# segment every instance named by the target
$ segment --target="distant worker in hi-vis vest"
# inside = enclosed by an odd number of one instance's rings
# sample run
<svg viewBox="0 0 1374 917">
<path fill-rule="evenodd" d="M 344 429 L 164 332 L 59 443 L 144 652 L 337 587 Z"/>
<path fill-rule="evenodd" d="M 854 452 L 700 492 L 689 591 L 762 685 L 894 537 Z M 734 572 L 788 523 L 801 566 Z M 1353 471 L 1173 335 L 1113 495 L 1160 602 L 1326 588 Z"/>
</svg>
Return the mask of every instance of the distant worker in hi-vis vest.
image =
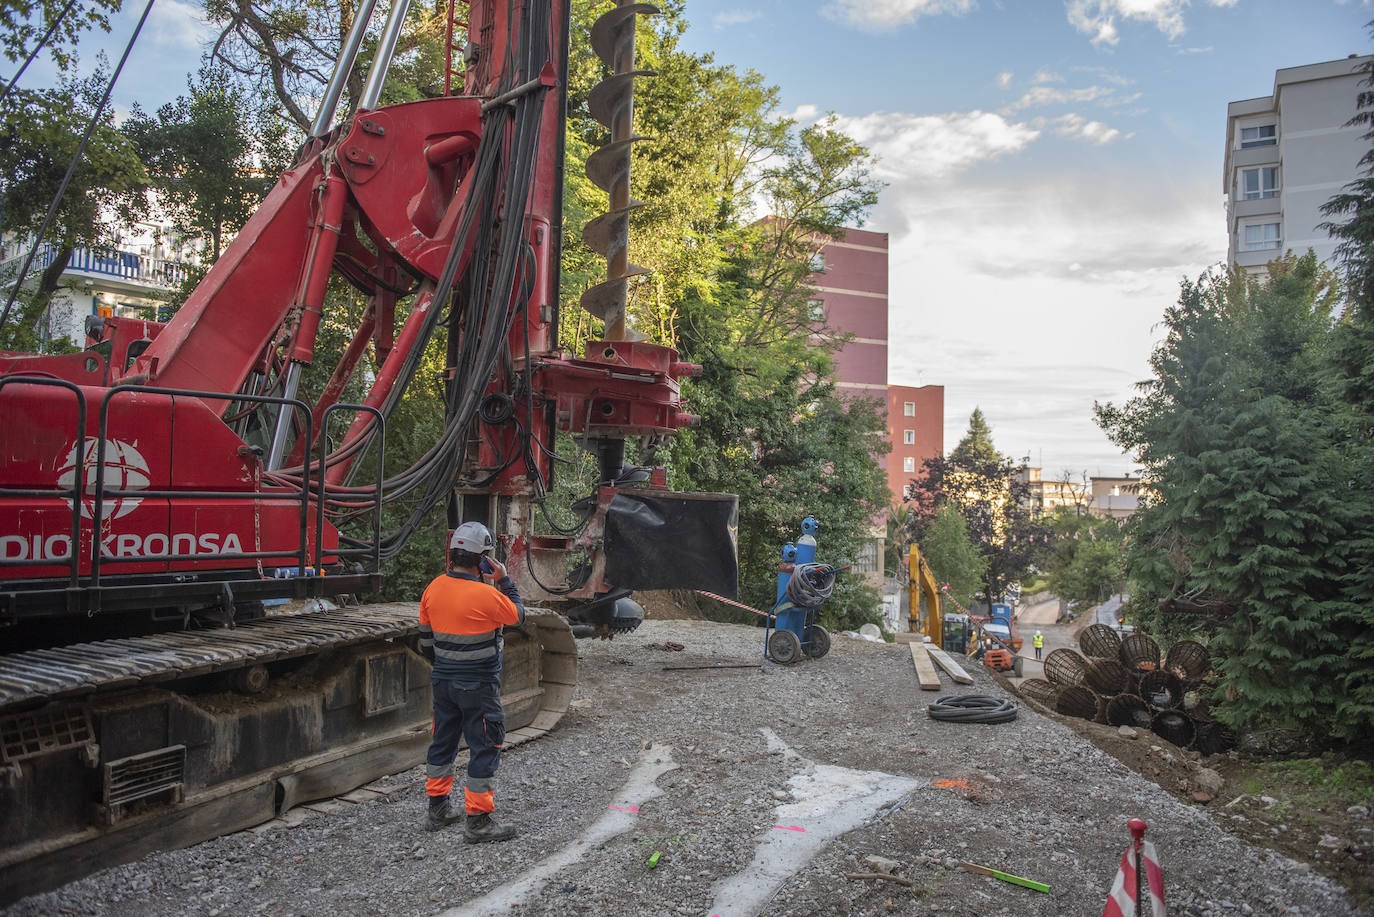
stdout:
<svg viewBox="0 0 1374 917">
<path fill-rule="evenodd" d="M 1039 661 L 1042 657 L 1042 651 L 1044 643 L 1044 639 L 1042 633 L 1037 630 L 1033 638 L 1033 645 L 1035 652 L 1035 659 Z"/>
</svg>

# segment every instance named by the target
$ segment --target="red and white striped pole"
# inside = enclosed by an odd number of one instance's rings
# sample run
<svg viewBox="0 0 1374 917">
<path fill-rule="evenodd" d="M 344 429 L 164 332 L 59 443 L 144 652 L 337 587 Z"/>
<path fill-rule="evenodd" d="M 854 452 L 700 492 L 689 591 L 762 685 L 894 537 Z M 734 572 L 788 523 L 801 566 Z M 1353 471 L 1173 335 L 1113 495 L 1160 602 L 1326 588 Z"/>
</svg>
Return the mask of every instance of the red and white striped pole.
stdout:
<svg viewBox="0 0 1374 917">
<path fill-rule="evenodd" d="M 1103 913 L 1103 917 L 1167 917 L 1164 895 L 1162 871 L 1159 865 L 1158 856 L 1152 843 L 1143 839 L 1148 825 L 1141 819 L 1132 819 L 1127 823 L 1132 836 L 1131 844 L 1123 854 L 1120 867 L 1113 882 Z M 1145 910 L 1142 892 L 1142 870 L 1145 877 L 1149 908 Z"/>
</svg>

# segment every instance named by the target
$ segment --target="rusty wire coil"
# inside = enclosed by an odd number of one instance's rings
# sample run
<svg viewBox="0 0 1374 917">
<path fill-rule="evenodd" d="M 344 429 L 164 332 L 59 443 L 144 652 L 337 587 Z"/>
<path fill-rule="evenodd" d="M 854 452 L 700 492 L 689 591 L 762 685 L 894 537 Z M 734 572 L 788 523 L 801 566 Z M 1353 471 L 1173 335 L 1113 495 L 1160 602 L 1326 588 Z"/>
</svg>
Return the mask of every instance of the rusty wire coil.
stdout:
<svg viewBox="0 0 1374 917">
<path fill-rule="evenodd" d="M 1048 708 L 1054 708 L 1058 691 L 1055 685 L 1043 679 L 1027 679 L 1019 685 L 1020 693 L 1025 697 Z"/>
<path fill-rule="evenodd" d="M 1122 694 L 1113 698 L 1108 702 L 1106 711 L 1107 721 L 1112 726 L 1129 726 L 1148 729 L 1151 724 L 1151 714 L 1148 706 L 1142 698 L 1131 694 Z"/>
<path fill-rule="evenodd" d="M 1194 722 L 1187 716 L 1181 712 L 1170 710 L 1165 710 L 1156 714 L 1151 721 L 1150 728 L 1155 734 L 1182 748 L 1186 747 L 1194 741 L 1196 734 Z"/>
<path fill-rule="evenodd" d="M 1116 658 L 1103 659 L 1091 659 L 1087 664 L 1084 683 L 1093 690 L 1102 695 L 1109 698 L 1129 691 L 1131 687 L 1131 676 Z"/>
<path fill-rule="evenodd" d="M 1199 682 L 1206 674 L 1210 668 L 1210 653 L 1201 643 L 1190 640 L 1182 640 L 1173 644 L 1166 655 L 1164 668 L 1175 674 L 1187 685 Z"/>
<path fill-rule="evenodd" d="M 1066 685 L 1059 688 L 1055 703 L 1055 711 L 1063 715 L 1093 720 L 1097 713 L 1097 695 L 1087 688 L 1081 685 Z"/>
<path fill-rule="evenodd" d="M 1200 754 L 1207 756 L 1227 751 L 1235 745 L 1235 735 L 1230 729 L 1220 722 L 1210 719 L 1195 719 L 1195 748 Z"/>
<path fill-rule="evenodd" d="M 1118 654 L 1121 662 L 1129 670 L 1135 672 L 1151 671 L 1159 668 L 1161 656 L 1159 645 L 1149 635 L 1134 633 L 1129 635 L 1123 640 Z"/>
<path fill-rule="evenodd" d="M 1140 678 L 1139 695 L 1153 707 L 1160 710 L 1178 708 L 1183 701 L 1184 687 L 1182 681 L 1174 673 L 1163 670 L 1156 670 L 1144 673 Z"/>
<path fill-rule="evenodd" d="M 1074 650 L 1061 648 L 1054 650 L 1047 655 L 1043 664 L 1046 680 L 1062 686 L 1083 684 L 1087 666 L 1086 660 Z"/>
<path fill-rule="evenodd" d="M 1120 650 L 1121 638 L 1115 629 L 1105 624 L 1095 623 L 1086 628 L 1079 634 L 1078 641 L 1080 649 L 1084 656 L 1091 658 L 1106 658 L 1117 659 Z"/>
</svg>

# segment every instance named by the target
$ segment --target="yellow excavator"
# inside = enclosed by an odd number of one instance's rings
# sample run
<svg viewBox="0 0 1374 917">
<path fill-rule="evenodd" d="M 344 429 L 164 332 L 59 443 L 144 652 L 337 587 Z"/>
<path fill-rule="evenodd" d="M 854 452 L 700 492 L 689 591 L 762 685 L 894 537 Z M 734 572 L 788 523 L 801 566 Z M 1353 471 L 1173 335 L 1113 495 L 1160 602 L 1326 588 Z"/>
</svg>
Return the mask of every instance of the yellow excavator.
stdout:
<svg viewBox="0 0 1374 917">
<path fill-rule="evenodd" d="M 966 653 L 970 645 L 970 617 L 963 613 L 946 613 L 943 609 L 940 586 L 929 564 L 921 553 L 919 547 L 913 543 L 910 547 L 908 556 L 909 624 L 911 632 L 920 633 L 945 650 Z"/>
</svg>

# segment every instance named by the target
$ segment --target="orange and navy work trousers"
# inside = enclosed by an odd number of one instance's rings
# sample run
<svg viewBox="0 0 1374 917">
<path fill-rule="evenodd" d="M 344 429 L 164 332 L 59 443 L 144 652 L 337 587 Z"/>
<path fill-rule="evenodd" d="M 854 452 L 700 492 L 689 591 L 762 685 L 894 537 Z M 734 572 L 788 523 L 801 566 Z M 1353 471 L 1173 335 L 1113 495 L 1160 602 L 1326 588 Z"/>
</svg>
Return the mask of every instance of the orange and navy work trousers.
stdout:
<svg viewBox="0 0 1374 917">
<path fill-rule="evenodd" d="M 497 683 L 472 684 L 441 679 L 432 679 L 434 710 L 433 739 L 427 754 L 426 791 L 433 806 L 449 797 L 454 781 L 454 762 L 461 739 L 467 742 L 469 753 L 466 784 L 464 788 L 465 810 L 469 815 L 494 812 L 493 782 L 505 736 L 505 718 Z"/>
</svg>

